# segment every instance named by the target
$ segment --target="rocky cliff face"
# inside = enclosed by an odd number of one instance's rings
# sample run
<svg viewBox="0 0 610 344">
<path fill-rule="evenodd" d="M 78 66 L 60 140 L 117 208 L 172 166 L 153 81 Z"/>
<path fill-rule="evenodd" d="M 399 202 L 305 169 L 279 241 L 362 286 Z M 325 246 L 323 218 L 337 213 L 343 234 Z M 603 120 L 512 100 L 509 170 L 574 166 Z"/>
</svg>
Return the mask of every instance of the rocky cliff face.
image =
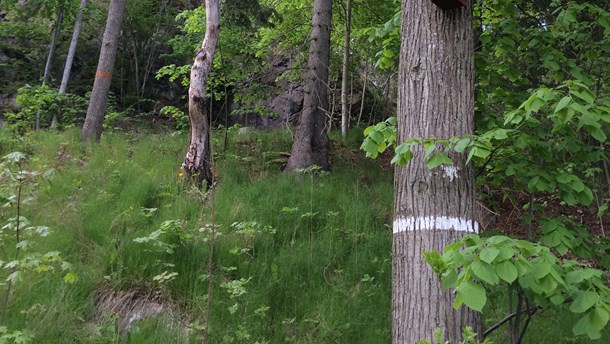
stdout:
<svg viewBox="0 0 610 344">
<path fill-rule="evenodd" d="M 7 95 L 0 95 L 0 123 L 3 123 L 3 114 L 9 112 L 15 112 L 19 110 L 16 101 L 17 94 L 9 94 Z"/>
<path fill-rule="evenodd" d="M 289 124 L 296 124 L 303 108 L 303 96 L 304 85 L 299 82 L 281 78 L 286 72 L 292 70 L 293 66 L 292 61 L 288 58 L 284 56 L 276 55 L 270 61 L 268 70 L 263 74 L 256 77 L 265 89 L 273 90 L 266 99 L 258 100 L 254 106 L 246 106 L 238 102 L 233 102 L 230 106 L 229 111 L 234 114 L 231 119 L 231 122 L 249 126 L 254 126 L 260 128 L 274 128 Z M 262 109 L 265 111 L 249 111 L 248 108 L 257 109 Z M 242 92 L 246 90 L 236 89 L 236 93 Z"/>
</svg>

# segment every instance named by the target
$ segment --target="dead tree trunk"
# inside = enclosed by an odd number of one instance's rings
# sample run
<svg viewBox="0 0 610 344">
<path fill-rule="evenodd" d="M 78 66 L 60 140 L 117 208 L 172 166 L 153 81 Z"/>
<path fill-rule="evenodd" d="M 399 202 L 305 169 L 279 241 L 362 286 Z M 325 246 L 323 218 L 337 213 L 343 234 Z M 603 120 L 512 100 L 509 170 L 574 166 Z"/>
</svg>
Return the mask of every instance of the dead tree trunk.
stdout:
<svg viewBox="0 0 610 344">
<path fill-rule="evenodd" d="M 305 90 L 303 111 L 296 131 L 291 153 L 285 171 L 291 171 L 316 165 L 327 170 L 331 168 L 328 158 L 328 143 L 326 119 L 326 114 L 329 108 L 328 95 L 328 71 L 330 52 L 330 35 L 332 11 L 332 0 L 314 0 L 312 15 L 312 27 L 308 62 L 307 81 Z"/>
<path fill-rule="evenodd" d="M 191 70 L 189 94 L 190 142 L 182 168 L 187 178 L 201 185 L 205 180 L 207 188 L 212 186 L 212 180 L 210 138 L 209 116 L 205 102 L 206 83 L 212 68 L 213 60 L 217 46 L 220 27 L 220 17 L 219 0 L 206 0 L 206 30 L 202 47 L 197 53 Z"/>
<path fill-rule="evenodd" d="M 423 251 L 441 250 L 459 236 L 478 231 L 475 214 L 475 184 L 473 170 L 463 154 L 451 154 L 454 164 L 431 170 L 426 167 L 423 157 L 425 151 L 421 147 L 414 150 L 414 157 L 406 167 L 397 167 L 395 171 L 395 216 L 393 226 L 393 344 L 414 343 L 423 339 L 432 339 L 434 328 L 443 328 L 449 343 L 458 343 L 464 326 L 470 326 L 480 332 L 480 315 L 464 307 L 457 311 L 452 308 L 455 292 L 442 289 L 438 278 L 422 258 Z M 398 87 L 398 114 L 397 142 L 403 142 L 410 138 L 447 138 L 472 133 L 474 128 L 474 55 L 471 17 L 472 1 L 466 1 L 466 7 L 443 11 L 429 0 L 403 0 L 400 63 Z"/>
<path fill-rule="evenodd" d="M 126 0 L 111 0 L 108 11 L 108 16 L 99 59 L 92 92 L 84 125 L 82 131 L 82 141 L 88 141 L 92 140 L 99 141 L 101 136 L 103 120 L 105 113 L 109 90 L 111 85 L 112 76 L 120 32 L 124 14 Z"/>
</svg>

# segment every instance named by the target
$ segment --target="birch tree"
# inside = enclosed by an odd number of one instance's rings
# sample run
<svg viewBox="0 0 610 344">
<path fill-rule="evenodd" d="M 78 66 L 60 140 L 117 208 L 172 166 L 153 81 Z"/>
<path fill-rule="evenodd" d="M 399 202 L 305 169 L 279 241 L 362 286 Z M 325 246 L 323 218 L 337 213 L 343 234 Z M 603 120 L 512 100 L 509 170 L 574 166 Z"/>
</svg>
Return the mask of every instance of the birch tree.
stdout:
<svg viewBox="0 0 610 344">
<path fill-rule="evenodd" d="M 206 85 L 211 69 L 219 38 L 220 22 L 220 10 L 219 0 L 205 0 L 206 14 L 206 30 L 201 49 L 197 53 L 190 73 L 189 102 L 190 142 L 182 168 L 186 177 L 195 181 L 199 184 L 206 182 L 208 187 L 212 186 L 213 177 L 211 167 L 210 131 L 209 118 L 205 100 L 206 94 Z"/>
</svg>

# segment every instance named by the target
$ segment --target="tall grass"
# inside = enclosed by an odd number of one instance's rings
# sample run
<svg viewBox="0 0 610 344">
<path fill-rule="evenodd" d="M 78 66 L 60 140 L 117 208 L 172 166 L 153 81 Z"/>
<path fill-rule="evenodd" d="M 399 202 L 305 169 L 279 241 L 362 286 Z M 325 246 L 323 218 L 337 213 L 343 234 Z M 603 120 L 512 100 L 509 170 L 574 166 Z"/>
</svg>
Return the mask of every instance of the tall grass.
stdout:
<svg viewBox="0 0 610 344">
<path fill-rule="evenodd" d="M 289 152 L 292 138 L 288 131 L 271 132 L 231 133 L 226 151 L 219 137 L 215 137 L 217 185 L 214 208 L 218 235 L 213 263 L 213 295 L 209 343 L 389 343 L 391 339 L 391 254 L 392 172 L 388 166 L 364 158 L 358 150 L 359 134 L 353 134 L 345 145 L 333 139 L 332 172 L 285 174 L 281 170 L 282 153 Z M 144 294 L 154 294 L 168 305 L 168 315 L 180 326 L 166 326 L 162 320 L 144 320 L 125 340 L 134 343 L 198 342 L 206 315 L 211 197 L 191 191 L 178 174 L 188 138 L 159 135 L 139 136 L 108 132 L 97 145 L 83 145 L 76 130 L 61 133 L 39 132 L 27 139 L 33 167 L 55 167 L 54 177 L 37 191 L 34 203 L 26 205 L 26 216 L 35 224 L 43 224 L 52 228 L 54 234 L 38 243 L 40 250 L 59 250 L 66 260 L 72 262 L 80 280 L 74 285 L 65 285 L 60 276 L 32 274 L 17 289 L 9 307 L 10 317 L 6 327 L 31 330 L 40 343 L 108 343 L 120 340 L 109 313 L 105 322 L 96 313 L 96 296 L 105 291 L 139 291 Z M 534 333 L 526 338 L 528 342 L 559 342 L 571 334 L 569 325 L 537 336 L 539 325 L 549 321 L 533 322 Z M 177 220 L 160 238 L 139 244 L 133 239 L 147 237 L 169 220 Z M 495 317 L 499 306 L 487 312 L 488 318 Z M 178 273 L 163 281 L 163 273 Z"/>
</svg>

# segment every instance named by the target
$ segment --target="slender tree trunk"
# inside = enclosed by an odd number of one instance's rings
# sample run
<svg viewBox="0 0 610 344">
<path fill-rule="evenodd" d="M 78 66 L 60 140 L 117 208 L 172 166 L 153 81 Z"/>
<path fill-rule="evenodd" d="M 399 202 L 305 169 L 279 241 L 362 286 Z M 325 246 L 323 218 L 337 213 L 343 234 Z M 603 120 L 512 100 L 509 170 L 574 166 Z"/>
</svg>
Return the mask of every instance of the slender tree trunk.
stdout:
<svg viewBox="0 0 610 344">
<path fill-rule="evenodd" d="M 480 315 L 464 307 L 453 310 L 454 292 L 442 289 L 438 278 L 422 258 L 423 253 L 430 250 L 441 250 L 455 239 L 478 230 L 475 213 L 475 185 L 473 171 L 463 154 L 451 154 L 454 164 L 431 170 L 425 166 L 423 147 L 415 148 L 413 160 L 406 167 L 397 167 L 395 171 L 395 218 L 393 224 L 393 342 L 411 344 L 423 339 L 432 339 L 434 328 L 443 328 L 449 343 L 458 343 L 463 327 L 470 326 L 480 333 Z M 447 138 L 472 133 L 474 128 L 474 61 L 473 38 L 471 21 L 472 1 L 466 1 L 466 7 L 444 11 L 428 0 L 402 0 L 401 50 L 398 89 L 398 117 L 397 140 L 403 142 L 409 138 Z"/>
<path fill-rule="evenodd" d="M 63 19 L 63 9 L 61 6 L 58 10 L 57 17 L 49 49 L 49 53 L 46 61 L 42 84 L 43 86 L 47 84 L 50 80 L 50 73 L 55 52 L 57 43 L 59 37 L 61 26 Z M 38 130 L 40 129 L 40 112 L 38 111 L 36 115 L 36 120 L 35 129 Z"/>
<path fill-rule="evenodd" d="M 118 42 L 125 9 L 126 0 L 111 0 L 108 11 L 108 16 L 101 49 L 92 92 L 84 125 L 82 131 L 82 137 L 83 141 L 88 141 L 92 140 L 99 141 L 102 130 L 102 124 L 106 108 L 109 90 L 111 85 L 112 75 L 118 46 Z"/>
<path fill-rule="evenodd" d="M 212 181 L 210 139 L 209 116 L 205 104 L 206 83 L 212 68 L 212 64 L 218 42 L 220 26 L 220 9 L 219 0 L 206 0 L 206 30 L 202 47 L 197 53 L 191 71 L 189 93 L 190 144 L 182 167 L 186 176 L 200 184 L 205 180 L 207 187 L 211 187 Z"/>
<path fill-rule="evenodd" d="M 314 0 L 312 15 L 312 29 L 308 62 L 307 83 L 305 87 L 304 108 L 296 131 L 291 153 L 285 171 L 291 171 L 316 165 L 327 170 L 331 168 L 328 158 L 328 144 L 326 114 L 329 108 L 328 95 L 328 71 L 330 51 L 330 35 L 332 11 L 332 0 Z"/>
<path fill-rule="evenodd" d="M 81 0 L 79 12 L 77 16 L 74 29 L 65 64 L 62 78 L 59 90 L 59 93 L 62 94 L 66 93 L 67 88 L 70 76 L 79 36 L 82 28 L 84 11 L 87 4 L 87 0 Z M 55 114 L 52 122 L 51 127 L 55 127 L 58 123 L 58 119 L 56 114 Z"/>
<path fill-rule="evenodd" d="M 343 59 L 342 82 L 341 94 L 342 112 L 342 122 L 341 126 L 342 136 L 344 139 L 347 137 L 350 125 L 350 109 L 348 103 L 348 90 L 349 74 L 350 52 L 350 45 L 351 33 L 350 35 L 351 24 L 352 0 L 347 0 L 345 12 L 346 16 L 344 44 Z"/>
<path fill-rule="evenodd" d="M 361 118 L 363 113 L 365 101 L 366 89 L 368 81 L 368 69 L 369 67 L 368 62 L 365 65 L 364 78 L 362 92 L 361 102 L 358 119 L 357 124 L 359 127 L 361 120 Z"/>
</svg>

